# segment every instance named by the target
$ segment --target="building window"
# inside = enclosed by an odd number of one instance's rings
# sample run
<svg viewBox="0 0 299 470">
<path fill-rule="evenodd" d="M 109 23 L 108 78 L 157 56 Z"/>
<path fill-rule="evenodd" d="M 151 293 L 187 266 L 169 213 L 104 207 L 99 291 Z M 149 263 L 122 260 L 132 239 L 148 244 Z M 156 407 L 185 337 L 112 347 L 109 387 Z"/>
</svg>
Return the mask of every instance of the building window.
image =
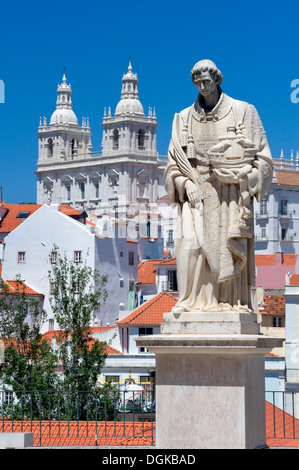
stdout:
<svg viewBox="0 0 299 470">
<path fill-rule="evenodd" d="M 120 257 L 123 257 L 124 255 L 124 251 L 122 250 L 120 250 Z"/>
<path fill-rule="evenodd" d="M 74 285 L 75 289 L 74 292 L 75 294 L 79 294 L 80 293 L 81 283 L 80 281 L 76 281 L 75 283 L 75 287 Z"/>
<path fill-rule="evenodd" d="M 287 215 L 288 204 L 288 200 L 280 200 L 280 210 L 279 214 L 285 216 Z"/>
<path fill-rule="evenodd" d="M 74 251 L 74 262 L 78 262 L 76 263 L 82 262 L 82 251 Z"/>
<path fill-rule="evenodd" d="M 95 182 L 94 185 L 94 190 L 95 198 L 98 199 L 99 197 L 99 182 Z"/>
<path fill-rule="evenodd" d="M 71 186 L 72 185 L 68 184 L 66 186 L 66 195 L 67 201 L 70 201 L 71 199 Z"/>
<path fill-rule="evenodd" d="M 170 270 L 172 271 L 168 271 L 168 291 L 176 291 L 178 290 L 177 283 L 177 272 L 174 270 Z"/>
<path fill-rule="evenodd" d="M 143 129 L 139 129 L 138 134 L 138 149 L 144 149 L 145 137 L 145 131 Z"/>
<path fill-rule="evenodd" d="M 120 381 L 120 377 L 115 375 L 106 375 L 105 377 L 105 381 L 111 384 L 118 384 Z"/>
<path fill-rule="evenodd" d="M 56 283 L 54 282 L 50 282 L 50 294 L 53 295 L 56 288 Z"/>
<path fill-rule="evenodd" d="M 114 129 L 113 134 L 113 150 L 117 150 L 119 147 L 119 133 L 117 129 Z"/>
<path fill-rule="evenodd" d="M 261 230 L 261 237 L 262 239 L 266 239 L 266 230 L 267 229 L 263 228 Z"/>
<path fill-rule="evenodd" d="M 128 257 L 129 266 L 130 264 L 131 266 L 134 265 L 134 252 L 129 252 Z"/>
<path fill-rule="evenodd" d="M 18 263 L 25 263 L 25 253 L 24 251 L 20 251 L 19 253 L 18 251 Z"/>
<path fill-rule="evenodd" d="M 57 251 L 52 251 L 51 254 L 51 264 L 56 264 L 57 262 Z"/>
<path fill-rule="evenodd" d="M 287 230 L 286 228 L 282 228 L 281 231 L 281 240 L 285 240 L 287 235 Z"/>
<path fill-rule="evenodd" d="M 139 330 L 139 336 L 148 335 L 153 335 L 153 328 L 151 327 L 140 327 Z"/>
<path fill-rule="evenodd" d="M 54 330 L 54 319 L 50 319 L 49 322 L 49 330 L 52 331 Z"/>
<path fill-rule="evenodd" d="M 173 236 L 173 231 L 172 229 L 168 231 L 168 235 L 167 246 L 172 246 L 174 245 Z"/>
<path fill-rule="evenodd" d="M 263 199 L 260 204 L 260 215 L 267 215 L 267 200 L 265 199 Z"/>
<path fill-rule="evenodd" d="M 81 183 L 79 183 L 80 197 L 82 200 L 85 199 L 85 183 L 83 182 Z"/>
<path fill-rule="evenodd" d="M 48 142 L 48 154 L 49 156 L 53 156 L 53 139 L 51 138 L 49 138 L 47 144 Z"/>
<path fill-rule="evenodd" d="M 273 317 L 272 320 L 272 327 L 280 327 L 284 326 L 282 324 L 282 317 Z"/>
</svg>

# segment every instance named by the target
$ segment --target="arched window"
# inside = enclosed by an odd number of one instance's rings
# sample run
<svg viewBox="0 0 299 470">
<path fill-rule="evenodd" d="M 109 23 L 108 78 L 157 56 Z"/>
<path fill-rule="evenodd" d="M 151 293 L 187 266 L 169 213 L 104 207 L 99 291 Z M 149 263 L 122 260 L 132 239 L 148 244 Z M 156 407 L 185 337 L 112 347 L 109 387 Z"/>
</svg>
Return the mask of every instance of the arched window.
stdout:
<svg viewBox="0 0 299 470">
<path fill-rule="evenodd" d="M 72 156 L 76 154 L 78 149 L 77 141 L 74 137 L 71 142 L 71 148 Z"/>
<path fill-rule="evenodd" d="M 119 148 L 119 133 L 117 129 L 114 129 L 113 134 L 113 149 L 115 150 Z"/>
<path fill-rule="evenodd" d="M 53 156 L 53 140 L 54 139 L 50 138 L 48 140 L 48 154 L 49 156 Z"/>
<path fill-rule="evenodd" d="M 145 135 L 145 131 L 143 129 L 139 129 L 138 134 L 138 149 L 144 149 Z"/>
</svg>

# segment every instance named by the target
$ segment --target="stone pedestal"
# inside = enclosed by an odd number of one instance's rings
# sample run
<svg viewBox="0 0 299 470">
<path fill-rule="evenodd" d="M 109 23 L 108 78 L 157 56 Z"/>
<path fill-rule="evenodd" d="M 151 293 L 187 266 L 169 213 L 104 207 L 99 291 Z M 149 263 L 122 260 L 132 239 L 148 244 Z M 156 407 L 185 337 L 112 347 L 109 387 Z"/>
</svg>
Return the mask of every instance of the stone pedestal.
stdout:
<svg viewBox="0 0 299 470">
<path fill-rule="evenodd" d="M 224 313 L 192 313 L 177 315 L 170 313 L 165 313 L 160 335 L 136 338 L 138 346 L 145 346 L 156 355 L 156 446 L 161 449 L 247 449 L 266 447 L 265 420 L 265 390 L 264 357 L 272 348 L 281 346 L 282 339 L 266 337 L 259 334 L 254 314 L 241 314 L 234 312 Z"/>
</svg>

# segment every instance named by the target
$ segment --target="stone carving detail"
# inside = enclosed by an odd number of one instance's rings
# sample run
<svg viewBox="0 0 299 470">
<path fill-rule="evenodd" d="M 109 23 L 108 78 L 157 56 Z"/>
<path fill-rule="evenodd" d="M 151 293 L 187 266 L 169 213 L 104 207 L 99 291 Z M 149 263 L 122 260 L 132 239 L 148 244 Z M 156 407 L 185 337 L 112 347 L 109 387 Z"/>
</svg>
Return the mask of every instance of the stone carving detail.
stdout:
<svg viewBox="0 0 299 470">
<path fill-rule="evenodd" d="M 168 163 L 164 177 L 165 187 L 171 202 L 179 203 L 177 258 L 179 293 L 179 301 L 172 311 L 176 313 L 189 312 L 223 311 L 252 312 L 250 288 L 254 283 L 254 252 L 253 197 L 260 201 L 268 189 L 272 179 L 273 167 L 271 155 L 262 123 L 254 106 L 227 96 L 220 87 L 223 75 L 211 60 L 202 60 L 195 65 L 191 72 L 192 81 L 200 91 L 197 101 L 193 105 L 174 116 L 172 134 L 168 155 Z"/>
</svg>

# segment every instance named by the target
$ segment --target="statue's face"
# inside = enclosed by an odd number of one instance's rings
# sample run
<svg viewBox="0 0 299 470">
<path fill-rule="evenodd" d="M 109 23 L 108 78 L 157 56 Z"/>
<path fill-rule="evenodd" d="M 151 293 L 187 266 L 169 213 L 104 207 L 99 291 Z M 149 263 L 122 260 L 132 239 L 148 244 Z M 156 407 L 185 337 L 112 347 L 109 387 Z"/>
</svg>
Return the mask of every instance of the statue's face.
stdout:
<svg viewBox="0 0 299 470">
<path fill-rule="evenodd" d="M 203 96 L 207 96 L 212 95 L 215 91 L 217 87 L 215 80 L 211 77 L 209 72 L 207 71 L 202 73 L 198 79 L 196 80 L 195 84 Z"/>
</svg>

